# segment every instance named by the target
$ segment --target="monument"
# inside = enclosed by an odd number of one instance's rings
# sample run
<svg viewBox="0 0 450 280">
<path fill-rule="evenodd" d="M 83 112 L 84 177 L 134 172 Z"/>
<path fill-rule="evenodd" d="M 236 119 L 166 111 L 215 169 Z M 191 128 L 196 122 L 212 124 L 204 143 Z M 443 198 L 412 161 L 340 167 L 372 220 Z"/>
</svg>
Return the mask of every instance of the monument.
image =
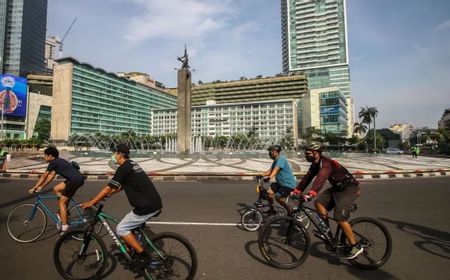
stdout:
<svg viewBox="0 0 450 280">
<path fill-rule="evenodd" d="M 189 69 L 189 60 L 186 47 L 185 45 L 184 55 L 176 58 L 182 63 L 181 68 L 177 72 L 177 102 L 178 100 L 177 109 L 177 151 L 181 153 L 189 153 L 191 145 L 191 73 Z"/>
</svg>

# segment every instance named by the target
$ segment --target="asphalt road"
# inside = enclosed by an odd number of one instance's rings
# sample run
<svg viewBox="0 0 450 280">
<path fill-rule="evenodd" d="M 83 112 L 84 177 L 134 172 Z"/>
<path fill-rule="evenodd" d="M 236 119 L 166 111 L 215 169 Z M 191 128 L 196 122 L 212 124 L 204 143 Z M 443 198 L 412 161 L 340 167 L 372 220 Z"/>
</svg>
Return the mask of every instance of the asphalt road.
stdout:
<svg viewBox="0 0 450 280">
<path fill-rule="evenodd" d="M 354 268 L 345 261 L 327 253 L 324 246 L 313 236 L 313 248 L 311 254 L 304 264 L 292 270 L 281 270 L 266 265 L 259 252 L 257 245 L 257 234 L 241 230 L 237 225 L 240 220 L 240 215 L 256 198 L 254 183 L 242 181 L 234 182 L 215 181 L 193 182 L 159 182 L 155 183 L 163 199 L 164 208 L 162 214 L 154 221 L 163 222 L 173 222 L 173 224 L 155 224 L 150 227 L 156 232 L 175 231 L 187 237 L 195 246 L 199 259 L 199 266 L 196 279 L 340 279 L 450 279 L 450 203 L 450 177 L 431 178 L 399 179 L 362 181 L 362 195 L 358 201 L 358 211 L 352 216 L 371 216 L 379 219 L 388 227 L 393 239 L 393 252 L 389 261 L 380 269 L 373 271 L 364 271 Z M 54 226 L 49 226 L 48 230 L 40 240 L 29 244 L 21 244 L 12 240 L 7 233 L 5 224 L 8 213 L 17 204 L 34 200 L 25 192 L 35 181 L 26 179 L 13 180 L 0 178 L 0 219 L 1 223 L 0 238 L 1 279 L 61 279 L 54 267 L 52 257 L 53 246 L 58 237 Z M 130 208 L 124 193 L 119 193 L 108 200 L 104 210 L 120 219 Z M 134 279 L 138 276 L 125 269 L 115 260 L 109 260 L 110 268 L 105 279 Z M 106 182 L 89 181 L 77 192 L 76 199 L 82 201 L 94 195 Z M 106 244 L 112 244 L 109 236 L 105 236 Z"/>
</svg>

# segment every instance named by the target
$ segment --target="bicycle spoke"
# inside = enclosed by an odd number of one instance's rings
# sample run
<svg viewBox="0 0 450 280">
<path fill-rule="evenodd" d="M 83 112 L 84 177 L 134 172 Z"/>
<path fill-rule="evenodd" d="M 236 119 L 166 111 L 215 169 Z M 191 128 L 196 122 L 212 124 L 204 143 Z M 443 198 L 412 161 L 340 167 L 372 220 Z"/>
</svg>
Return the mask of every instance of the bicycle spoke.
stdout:
<svg viewBox="0 0 450 280">
<path fill-rule="evenodd" d="M 354 259 L 349 261 L 354 265 L 364 269 L 376 269 L 384 264 L 390 256 L 392 247 L 392 241 L 388 231 L 380 222 L 375 219 L 369 218 L 357 218 L 351 222 L 354 234 L 357 241 L 363 247 L 364 251 Z M 344 240 L 345 236 L 341 239 Z"/>
<path fill-rule="evenodd" d="M 7 220 L 7 227 L 9 235 L 16 241 L 26 243 L 34 241 L 40 237 L 44 233 L 47 223 L 47 218 L 45 214 L 41 208 L 36 206 L 32 204 L 27 203 L 16 206 L 9 214 Z"/>
<path fill-rule="evenodd" d="M 94 234 L 89 237 L 90 239 L 87 246 L 84 242 L 80 240 L 84 233 L 84 230 L 72 230 L 65 234 L 60 238 L 55 246 L 54 257 L 56 268 L 65 279 L 88 279 L 101 273 L 106 265 L 107 252 L 102 241 Z"/>
<path fill-rule="evenodd" d="M 268 221 L 261 230 L 258 241 L 260 250 L 266 260 L 273 265 L 280 268 L 292 268 L 301 264 L 306 258 L 309 252 L 310 244 L 309 236 L 299 222 L 295 221 L 290 217 L 277 217 Z"/>
<path fill-rule="evenodd" d="M 157 251 L 151 251 L 152 260 L 146 268 L 145 270 L 149 277 L 156 279 L 191 279 L 195 276 L 197 265 L 197 259 L 195 251 L 191 244 L 183 237 L 174 233 L 161 233 L 152 238 L 153 245 L 157 247 Z"/>
</svg>

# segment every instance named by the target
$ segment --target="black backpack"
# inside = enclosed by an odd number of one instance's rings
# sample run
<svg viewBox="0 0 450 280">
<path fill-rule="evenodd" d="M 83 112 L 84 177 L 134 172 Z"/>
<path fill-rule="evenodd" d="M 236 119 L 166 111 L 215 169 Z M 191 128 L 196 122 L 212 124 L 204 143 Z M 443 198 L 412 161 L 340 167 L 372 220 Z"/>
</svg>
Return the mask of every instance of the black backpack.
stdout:
<svg viewBox="0 0 450 280">
<path fill-rule="evenodd" d="M 80 167 L 78 163 L 74 161 L 71 161 L 71 164 L 75 169 L 80 170 Z"/>
</svg>

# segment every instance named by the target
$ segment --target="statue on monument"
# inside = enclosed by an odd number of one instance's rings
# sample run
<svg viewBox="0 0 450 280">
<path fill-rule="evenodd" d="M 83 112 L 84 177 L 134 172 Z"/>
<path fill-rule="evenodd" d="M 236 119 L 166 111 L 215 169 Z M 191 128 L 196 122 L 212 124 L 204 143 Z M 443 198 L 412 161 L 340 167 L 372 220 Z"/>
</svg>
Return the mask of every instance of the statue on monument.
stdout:
<svg viewBox="0 0 450 280">
<path fill-rule="evenodd" d="M 181 69 L 186 69 L 190 68 L 189 64 L 189 60 L 187 52 L 187 48 L 185 44 L 185 46 L 184 55 L 181 57 L 177 57 L 177 58 L 182 64 Z"/>
</svg>

